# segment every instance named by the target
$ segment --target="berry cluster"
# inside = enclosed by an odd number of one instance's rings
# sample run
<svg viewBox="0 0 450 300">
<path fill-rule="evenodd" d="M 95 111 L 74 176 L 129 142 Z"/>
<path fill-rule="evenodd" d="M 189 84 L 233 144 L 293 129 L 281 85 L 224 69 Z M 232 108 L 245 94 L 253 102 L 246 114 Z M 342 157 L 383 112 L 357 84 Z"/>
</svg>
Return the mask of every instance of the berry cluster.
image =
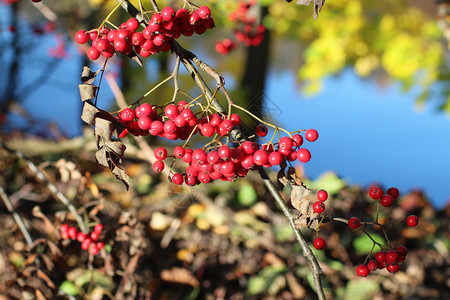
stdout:
<svg viewBox="0 0 450 300">
<path fill-rule="evenodd" d="M 396 249 L 392 249 L 387 251 L 379 251 L 375 254 L 374 258 L 369 261 L 365 264 L 361 264 L 357 266 L 356 270 L 356 274 L 361 277 L 368 277 L 369 273 L 378 269 L 382 269 L 386 268 L 387 271 L 391 273 L 397 273 L 399 270 L 399 264 L 405 261 L 408 250 L 404 245 L 399 245 Z"/>
<path fill-rule="evenodd" d="M 315 202 L 312 207 L 314 212 L 319 214 L 323 213 L 325 209 L 325 205 L 324 203 L 328 198 L 328 194 L 326 190 L 319 190 L 316 195 L 316 197 L 318 201 Z M 310 133 L 310 131 L 307 131 L 306 137 L 308 140 L 308 133 Z M 314 132 L 314 136 L 315 138 L 315 134 Z M 300 161 L 300 157 L 299 155 L 299 159 Z"/>
<path fill-rule="evenodd" d="M 124 137 L 129 133 L 136 135 L 149 135 L 158 136 L 173 140 L 187 140 L 197 134 L 206 137 L 213 137 L 213 141 L 207 143 L 203 148 L 193 149 L 183 146 L 174 147 L 173 155 L 169 155 L 168 150 L 162 146 L 155 150 L 155 156 L 157 160 L 153 165 L 153 171 L 162 172 L 165 167 L 164 159 L 173 158 L 172 165 L 177 158 L 189 164 L 183 173 L 175 173 L 171 175 L 171 181 L 176 184 L 186 183 L 191 186 L 201 183 L 209 183 L 217 179 L 233 181 L 240 177 L 246 176 L 248 171 L 256 169 L 261 166 L 268 167 L 280 165 L 284 159 L 291 162 L 297 160 L 305 163 L 310 160 L 312 154 L 305 148 L 300 148 L 303 143 L 303 137 L 297 134 L 281 137 L 277 143 L 266 143 L 262 145 L 251 141 L 240 142 L 235 146 L 228 144 L 224 144 L 220 141 L 221 137 L 228 136 L 233 128 L 240 125 L 241 121 L 240 116 L 232 113 L 229 117 L 216 113 L 209 113 L 202 111 L 194 113 L 189 105 L 184 100 L 175 104 L 171 104 L 161 107 L 144 103 L 134 109 L 126 108 L 120 111 L 115 118 L 127 128 L 120 133 L 118 137 Z M 318 134 L 315 129 L 306 130 L 305 138 L 311 142 L 317 140 Z M 261 136 L 267 134 L 267 128 L 264 124 L 257 127 L 257 134 Z"/>
<path fill-rule="evenodd" d="M 191 36 L 195 33 L 202 34 L 208 29 L 214 28 L 214 21 L 211 15 L 210 9 L 206 6 L 202 6 L 190 13 L 187 9 L 181 8 L 176 11 L 171 7 L 164 7 L 160 13 L 154 13 L 151 18 L 146 28 L 141 32 L 138 31 L 140 24 L 135 18 L 131 18 L 127 21 L 121 24 L 118 29 L 111 29 L 104 27 L 87 31 L 80 30 L 76 33 L 74 38 L 77 43 L 83 44 L 91 40 L 92 44 L 87 53 L 88 57 L 92 60 L 98 59 L 101 55 L 106 58 L 112 57 L 115 52 L 121 53 L 127 55 L 131 54 L 133 50 L 142 57 L 146 57 L 159 52 L 166 52 L 170 50 L 172 46 L 171 41 L 181 36 Z"/>
<path fill-rule="evenodd" d="M 60 228 L 61 236 L 62 239 L 67 239 L 76 240 L 81 243 L 81 248 L 84 250 L 88 250 L 93 255 L 98 254 L 100 250 L 104 248 L 104 242 L 99 240 L 99 238 L 102 233 L 103 229 L 103 225 L 99 223 L 95 225 L 94 230 L 88 234 L 78 231 L 76 227 L 72 227 L 67 224 L 62 224 Z"/>
<path fill-rule="evenodd" d="M 236 24 L 234 32 L 237 42 L 242 43 L 247 47 L 252 46 L 256 46 L 260 45 L 263 40 L 266 29 L 264 25 L 257 23 L 257 19 L 249 13 L 250 9 L 256 5 L 256 1 L 252 0 L 247 2 L 245 1 L 240 1 L 236 10 L 232 12 L 228 15 L 228 19 Z M 225 55 L 227 54 L 236 47 L 236 43 L 229 39 L 224 39 L 226 40 L 216 42 L 216 46 L 215 48 L 218 53 Z"/>
<path fill-rule="evenodd" d="M 215 47 L 216 52 L 217 52 L 224 55 L 228 54 L 230 51 L 234 50 L 237 46 L 236 42 L 228 38 L 225 38 L 224 40 L 216 42 Z"/>
<path fill-rule="evenodd" d="M 383 191 L 380 187 L 376 186 L 374 186 L 370 188 L 369 193 L 369 197 L 373 199 L 374 200 L 379 200 L 381 205 L 385 207 L 391 207 L 394 203 L 395 199 L 399 197 L 399 192 L 397 188 L 393 187 L 389 188 L 386 192 L 387 193 L 383 193 Z"/>
</svg>

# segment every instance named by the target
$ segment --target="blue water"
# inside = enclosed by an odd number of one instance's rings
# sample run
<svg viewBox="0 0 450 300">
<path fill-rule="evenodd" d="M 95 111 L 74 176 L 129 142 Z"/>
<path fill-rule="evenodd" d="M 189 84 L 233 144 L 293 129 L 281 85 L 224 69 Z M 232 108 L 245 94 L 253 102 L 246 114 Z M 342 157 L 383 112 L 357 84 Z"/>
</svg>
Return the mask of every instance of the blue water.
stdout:
<svg viewBox="0 0 450 300">
<path fill-rule="evenodd" d="M 448 136 L 450 129 L 450 119 L 443 113 L 438 113 L 433 105 L 429 105 L 422 111 L 417 110 L 414 104 L 415 92 L 403 94 L 396 84 L 382 90 L 372 81 L 359 79 L 352 71 L 348 70 L 340 76 L 326 79 L 324 93 L 311 97 L 302 96 L 296 83 L 295 75 L 289 72 L 269 74 L 266 97 L 280 108 L 281 113 L 275 115 L 275 119 L 288 129 L 293 130 L 314 128 L 318 130 L 320 137 L 316 142 L 306 144 L 312 154 L 312 160 L 305 165 L 306 174 L 314 178 L 328 170 L 333 170 L 351 183 L 366 185 L 376 182 L 382 184 L 386 187 L 397 186 L 402 194 L 414 188 L 422 188 L 436 207 L 443 207 L 450 197 L 450 140 Z"/>
</svg>

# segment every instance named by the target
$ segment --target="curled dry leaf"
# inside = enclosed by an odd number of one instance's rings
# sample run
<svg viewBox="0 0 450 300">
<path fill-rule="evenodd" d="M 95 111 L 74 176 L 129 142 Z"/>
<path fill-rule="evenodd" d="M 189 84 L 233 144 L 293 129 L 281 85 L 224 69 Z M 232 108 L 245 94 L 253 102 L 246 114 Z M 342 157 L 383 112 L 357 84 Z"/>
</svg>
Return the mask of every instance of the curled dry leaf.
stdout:
<svg viewBox="0 0 450 300">
<path fill-rule="evenodd" d="M 90 84 L 79 84 L 79 88 L 81 99 L 82 101 L 86 101 L 92 99 L 96 96 L 97 88 L 98 90 L 97 86 Z"/>
<path fill-rule="evenodd" d="M 198 287 L 199 283 L 198 279 L 188 270 L 184 268 L 179 268 L 175 267 L 169 270 L 163 270 L 160 275 L 162 280 L 166 281 L 179 284 L 184 284 L 189 285 L 193 287 Z"/>
</svg>

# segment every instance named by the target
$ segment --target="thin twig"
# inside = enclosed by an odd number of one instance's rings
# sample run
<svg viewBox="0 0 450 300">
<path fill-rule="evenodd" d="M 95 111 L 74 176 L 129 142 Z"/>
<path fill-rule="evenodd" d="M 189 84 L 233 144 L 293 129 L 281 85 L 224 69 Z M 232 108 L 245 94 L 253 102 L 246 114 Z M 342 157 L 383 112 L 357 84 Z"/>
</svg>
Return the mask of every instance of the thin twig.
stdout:
<svg viewBox="0 0 450 300">
<path fill-rule="evenodd" d="M 19 227 L 27 243 L 30 248 L 33 247 L 33 241 L 22 219 L 18 213 L 15 210 L 9 198 L 4 190 L 2 186 L 0 186 L 0 196 L 3 200 L 8 210 L 12 215 L 15 221 Z"/>
<path fill-rule="evenodd" d="M 48 180 L 43 172 L 39 170 L 39 168 L 19 150 L 13 150 L 6 146 L 0 138 L 0 146 L 5 149 L 9 153 L 14 155 L 23 160 L 27 165 L 30 170 L 38 179 L 44 183 L 56 199 L 57 199 L 65 205 L 73 215 L 79 227 L 82 231 L 86 233 L 87 229 L 84 223 L 82 217 L 78 213 L 76 209 L 72 203 L 68 200 L 66 196 L 59 191 L 57 187 Z"/>
</svg>

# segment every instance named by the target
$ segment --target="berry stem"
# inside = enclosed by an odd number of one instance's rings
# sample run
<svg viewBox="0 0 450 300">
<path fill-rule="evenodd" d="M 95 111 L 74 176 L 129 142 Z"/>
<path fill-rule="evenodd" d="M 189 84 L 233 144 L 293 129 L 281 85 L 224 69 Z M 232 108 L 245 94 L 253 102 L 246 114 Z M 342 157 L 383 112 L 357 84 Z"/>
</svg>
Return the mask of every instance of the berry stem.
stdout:
<svg viewBox="0 0 450 300">
<path fill-rule="evenodd" d="M 371 239 L 374 244 L 375 245 L 376 245 L 383 249 L 384 247 L 385 249 L 384 245 L 381 244 L 374 240 L 370 234 L 363 228 L 361 226 L 361 231 L 362 231 Z"/>
<path fill-rule="evenodd" d="M 106 17 L 99 27 L 98 30 L 104 26 L 109 20 L 109 19 L 120 6 L 122 6 L 122 4 L 127 0 L 121 0 L 111 11 Z"/>
<path fill-rule="evenodd" d="M 178 56 L 177 55 L 174 71 L 173 69 L 172 75 L 174 83 L 174 93 L 172 99 L 173 104 L 179 91 L 178 79 L 179 69 L 181 58 Z M 140 0 L 139 2 L 141 2 Z"/>
</svg>

